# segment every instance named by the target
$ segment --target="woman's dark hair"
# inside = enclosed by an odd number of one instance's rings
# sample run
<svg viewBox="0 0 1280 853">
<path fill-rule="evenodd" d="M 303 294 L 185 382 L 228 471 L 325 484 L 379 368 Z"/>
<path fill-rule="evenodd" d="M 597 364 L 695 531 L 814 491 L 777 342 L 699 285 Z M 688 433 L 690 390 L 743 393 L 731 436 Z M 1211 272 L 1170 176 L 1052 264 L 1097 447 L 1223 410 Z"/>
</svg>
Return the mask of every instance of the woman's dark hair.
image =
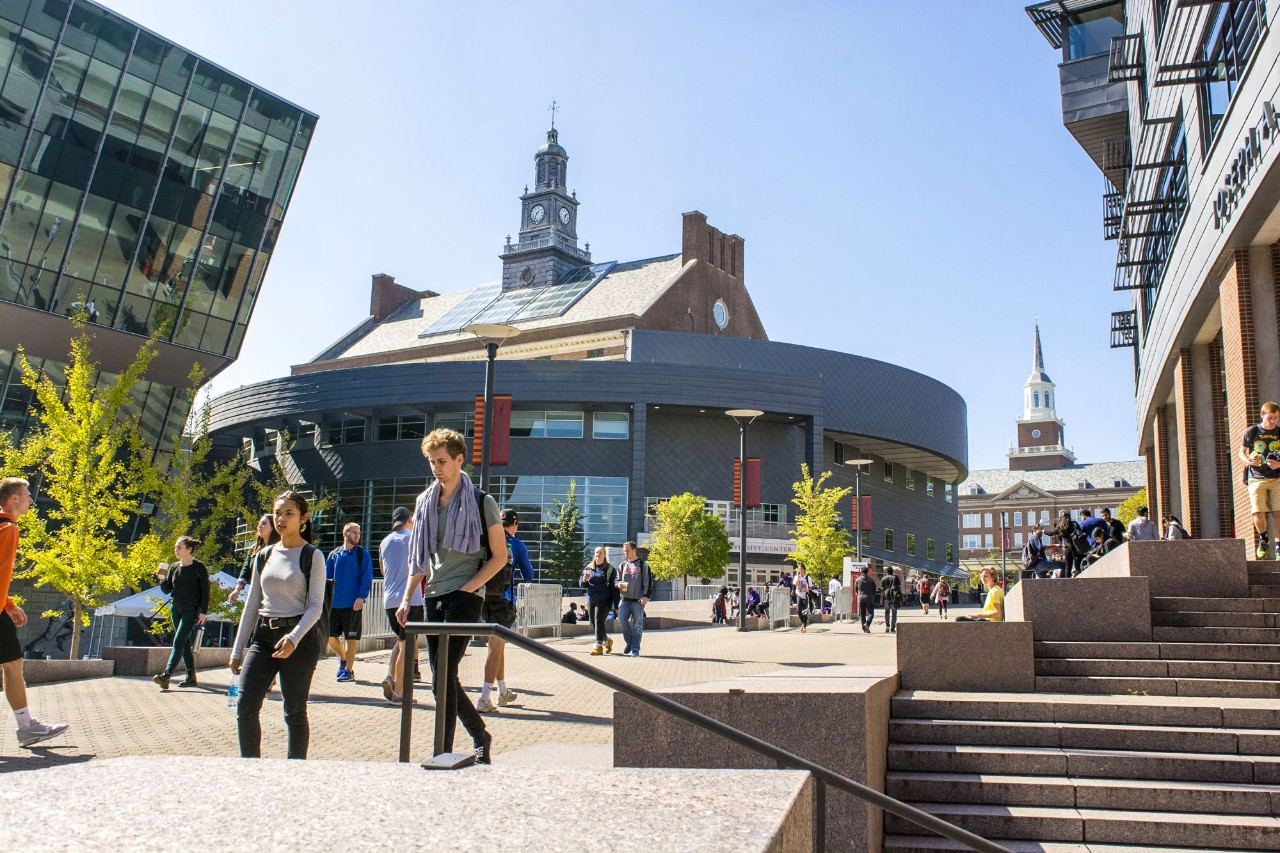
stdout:
<svg viewBox="0 0 1280 853">
<path fill-rule="evenodd" d="M 260 528 L 265 521 L 270 527 L 270 533 L 265 541 L 257 534 L 255 528 L 255 542 L 251 550 L 251 555 L 255 555 L 263 548 L 279 541 L 280 537 L 274 526 L 274 519 L 273 514 L 267 513 L 262 516 L 259 521 L 257 527 Z"/>
<path fill-rule="evenodd" d="M 181 545 L 189 550 L 194 551 L 201 543 L 201 541 L 193 537 L 184 535 L 178 538 L 176 542 L 177 545 Z"/>
<path fill-rule="evenodd" d="M 293 490 L 289 490 L 278 495 L 274 503 L 282 501 L 288 501 L 294 504 L 301 516 L 309 513 L 309 505 L 307 499 L 301 494 Z M 301 537 L 308 542 L 313 542 L 314 526 L 309 519 L 302 523 L 300 530 Z M 278 537 L 278 530 L 275 535 Z"/>
</svg>

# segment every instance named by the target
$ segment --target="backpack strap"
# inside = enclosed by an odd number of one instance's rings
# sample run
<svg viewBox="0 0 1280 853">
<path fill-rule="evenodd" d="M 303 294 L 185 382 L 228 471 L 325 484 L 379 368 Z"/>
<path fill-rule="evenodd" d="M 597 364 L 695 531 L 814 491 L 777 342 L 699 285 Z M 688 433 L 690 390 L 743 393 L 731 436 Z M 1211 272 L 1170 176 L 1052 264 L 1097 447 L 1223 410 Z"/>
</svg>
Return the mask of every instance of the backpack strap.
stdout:
<svg viewBox="0 0 1280 853">
<path fill-rule="evenodd" d="M 473 493 L 476 503 L 478 515 L 481 521 L 481 538 L 482 550 L 485 556 L 485 563 L 492 557 L 492 552 L 488 540 L 488 534 L 487 527 L 484 522 L 484 501 L 488 494 L 478 486 L 473 486 Z"/>
<path fill-rule="evenodd" d="M 313 561 L 312 556 L 318 549 L 311 542 L 306 542 L 302 548 L 299 559 L 299 566 L 309 587 L 310 576 Z"/>
</svg>

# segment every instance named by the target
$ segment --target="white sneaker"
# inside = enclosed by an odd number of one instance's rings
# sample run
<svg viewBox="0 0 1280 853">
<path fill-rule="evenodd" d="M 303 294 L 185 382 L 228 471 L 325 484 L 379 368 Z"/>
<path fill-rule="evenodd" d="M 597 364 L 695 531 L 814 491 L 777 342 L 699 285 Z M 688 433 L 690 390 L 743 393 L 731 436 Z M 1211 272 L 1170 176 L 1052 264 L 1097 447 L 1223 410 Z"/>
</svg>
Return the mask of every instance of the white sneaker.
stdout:
<svg viewBox="0 0 1280 853">
<path fill-rule="evenodd" d="M 490 699 L 485 699 L 481 698 L 476 705 L 476 711 L 483 713 L 490 713 L 497 712 L 498 708 Z"/>
<path fill-rule="evenodd" d="M 506 706 L 510 704 L 518 698 L 518 694 L 509 689 L 499 694 L 498 705 L 501 706 Z"/>
<path fill-rule="evenodd" d="M 28 748 L 62 734 L 68 729 L 69 723 L 46 724 L 33 719 L 30 727 L 26 729 L 17 729 L 16 735 L 20 747 Z"/>
</svg>

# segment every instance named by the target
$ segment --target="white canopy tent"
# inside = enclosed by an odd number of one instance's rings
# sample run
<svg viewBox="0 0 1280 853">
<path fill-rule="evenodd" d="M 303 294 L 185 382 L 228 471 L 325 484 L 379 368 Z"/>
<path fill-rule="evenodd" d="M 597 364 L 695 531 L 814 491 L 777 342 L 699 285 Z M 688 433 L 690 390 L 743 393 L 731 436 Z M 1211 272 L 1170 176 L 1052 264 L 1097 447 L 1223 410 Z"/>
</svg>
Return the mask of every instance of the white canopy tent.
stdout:
<svg viewBox="0 0 1280 853">
<path fill-rule="evenodd" d="M 128 619 L 135 618 L 149 620 L 155 618 L 158 612 L 170 602 L 172 596 L 163 592 L 158 586 L 139 592 L 98 608 L 94 612 L 91 624 L 87 657 L 100 658 L 102 648 L 123 641 L 126 635 Z M 213 575 L 210 581 L 225 589 L 234 588 L 237 578 L 224 571 Z"/>
</svg>

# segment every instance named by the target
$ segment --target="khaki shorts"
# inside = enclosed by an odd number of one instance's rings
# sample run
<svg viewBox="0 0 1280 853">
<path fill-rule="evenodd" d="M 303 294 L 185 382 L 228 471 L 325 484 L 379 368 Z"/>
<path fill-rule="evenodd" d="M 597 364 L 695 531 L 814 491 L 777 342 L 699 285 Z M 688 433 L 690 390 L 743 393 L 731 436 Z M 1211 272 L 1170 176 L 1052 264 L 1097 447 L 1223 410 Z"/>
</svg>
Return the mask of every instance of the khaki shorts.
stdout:
<svg viewBox="0 0 1280 853">
<path fill-rule="evenodd" d="M 1280 477 L 1265 479 L 1250 479 L 1248 486 L 1252 513 L 1280 512 Z"/>
</svg>

